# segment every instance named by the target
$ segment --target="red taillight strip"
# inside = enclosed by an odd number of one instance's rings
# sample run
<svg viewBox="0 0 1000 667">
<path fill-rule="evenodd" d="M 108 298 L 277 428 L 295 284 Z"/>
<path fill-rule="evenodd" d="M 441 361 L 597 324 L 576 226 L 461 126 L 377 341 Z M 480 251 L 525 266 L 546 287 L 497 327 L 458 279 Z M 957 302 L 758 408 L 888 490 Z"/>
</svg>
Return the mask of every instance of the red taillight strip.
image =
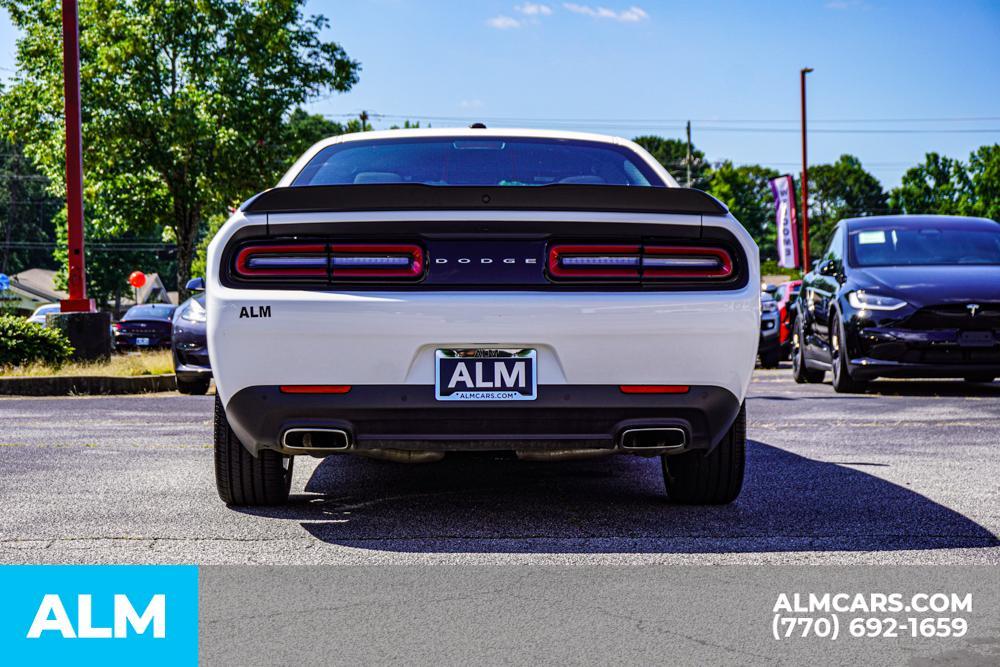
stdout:
<svg viewBox="0 0 1000 667">
<path fill-rule="evenodd" d="M 351 386 L 347 385 L 281 385 L 279 388 L 281 393 L 290 394 L 346 394 L 351 390 Z"/>
<path fill-rule="evenodd" d="M 643 277 L 692 278 L 729 278 L 733 272 L 733 259 L 725 249 L 709 247 L 665 246 L 644 246 L 643 251 Z M 677 259 L 675 266 L 658 266 L 649 260 L 663 259 L 668 260 L 672 258 Z M 707 260 L 714 260 L 714 263 L 703 262 L 701 267 L 697 263 L 698 259 Z"/>
<path fill-rule="evenodd" d="M 668 279 L 726 279 L 732 277 L 734 270 L 734 260 L 726 249 L 717 247 L 613 245 L 568 245 L 556 244 L 549 247 L 548 270 L 549 277 L 555 280 L 568 279 L 633 279 L 641 282 Z M 633 264 L 625 268 L 617 268 L 622 261 Z"/>
<path fill-rule="evenodd" d="M 333 278 L 344 277 L 385 277 L 418 278 L 422 276 L 424 268 L 423 251 L 419 246 L 412 244 L 387 245 L 383 244 L 332 244 L 330 248 Z M 409 261 L 407 268 L 383 268 L 374 266 L 370 268 L 337 268 L 336 259 L 342 256 L 361 259 L 366 256 L 374 258 L 385 255 L 408 257 Z"/>
<path fill-rule="evenodd" d="M 628 394 L 679 394 L 688 393 L 690 386 L 682 385 L 620 385 L 620 392 Z"/>
<path fill-rule="evenodd" d="M 243 278 L 329 278 L 335 281 L 340 278 L 350 279 L 367 278 L 396 278 L 416 280 L 423 276 L 425 266 L 424 253 L 420 246 L 413 244 L 304 244 L 253 245 L 242 248 L 236 256 L 235 267 L 236 274 Z"/>
<path fill-rule="evenodd" d="M 636 245 L 552 245 L 549 250 L 548 269 L 550 276 L 557 278 L 639 278 L 639 254 L 640 246 Z M 593 264 L 593 268 L 569 267 L 564 264 L 565 258 L 584 258 L 588 257 L 596 259 L 603 257 L 625 258 L 634 257 L 636 261 L 633 268 L 617 268 L 610 263 L 603 265 L 598 262 Z"/>
<path fill-rule="evenodd" d="M 236 272 L 243 277 L 325 277 L 328 273 L 326 266 L 327 246 L 323 244 L 289 244 L 285 245 L 261 246 L 248 246 L 240 250 L 236 258 Z M 320 268 L 296 267 L 274 268 L 262 268 L 249 266 L 254 257 L 288 255 L 290 259 L 306 257 L 323 258 L 324 266 Z"/>
</svg>

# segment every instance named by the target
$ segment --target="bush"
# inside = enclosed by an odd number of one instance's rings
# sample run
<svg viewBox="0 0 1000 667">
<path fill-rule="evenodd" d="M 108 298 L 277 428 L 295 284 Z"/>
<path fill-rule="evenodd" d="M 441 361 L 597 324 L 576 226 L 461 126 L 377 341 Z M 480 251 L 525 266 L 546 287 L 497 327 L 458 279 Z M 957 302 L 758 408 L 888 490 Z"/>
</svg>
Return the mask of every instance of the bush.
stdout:
<svg viewBox="0 0 1000 667">
<path fill-rule="evenodd" d="M 64 334 L 60 331 L 40 326 L 20 317 L 0 314 L 0 366 L 18 366 L 31 363 L 42 363 L 57 366 L 68 360 L 73 352 L 73 348 Z"/>
</svg>

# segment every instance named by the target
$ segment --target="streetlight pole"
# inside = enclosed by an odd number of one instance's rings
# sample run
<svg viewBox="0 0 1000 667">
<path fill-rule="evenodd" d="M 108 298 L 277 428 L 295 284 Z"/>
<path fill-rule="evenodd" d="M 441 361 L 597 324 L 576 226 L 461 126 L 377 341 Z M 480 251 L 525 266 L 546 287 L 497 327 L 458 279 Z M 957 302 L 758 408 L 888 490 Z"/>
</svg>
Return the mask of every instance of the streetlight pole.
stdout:
<svg viewBox="0 0 1000 667">
<path fill-rule="evenodd" d="M 803 259 L 802 266 L 803 272 L 809 271 L 811 267 L 810 263 L 809 246 L 808 191 L 807 137 L 806 102 L 806 75 L 814 70 L 810 68 L 802 68 L 800 72 L 801 118 L 802 162 L 801 187 L 802 205 L 801 209 L 802 225 L 802 253 Z"/>
<path fill-rule="evenodd" d="M 66 158 L 65 172 L 67 205 L 68 275 L 69 299 L 61 301 L 61 312 L 93 312 L 94 304 L 86 295 L 82 189 L 83 185 L 80 90 L 79 37 L 77 0 L 62 0 L 64 75 Z"/>
</svg>

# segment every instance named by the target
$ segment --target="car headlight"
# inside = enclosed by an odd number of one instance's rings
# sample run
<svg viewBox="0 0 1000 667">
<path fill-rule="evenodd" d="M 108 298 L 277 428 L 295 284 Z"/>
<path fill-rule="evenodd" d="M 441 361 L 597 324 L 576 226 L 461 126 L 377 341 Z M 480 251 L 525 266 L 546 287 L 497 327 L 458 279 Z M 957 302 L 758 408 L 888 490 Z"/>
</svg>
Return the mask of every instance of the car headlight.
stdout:
<svg viewBox="0 0 1000 667">
<path fill-rule="evenodd" d="M 202 323 L 207 321 L 207 310 L 196 300 L 192 300 L 189 305 L 181 314 L 181 318 L 187 321 Z"/>
<path fill-rule="evenodd" d="M 761 305 L 761 309 L 763 313 L 778 311 L 778 304 L 774 301 L 763 301 Z"/>
<path fill-rule="evenodd" d="M 898 310 L 908 304 L 903 300 L 892 297 L 876 295 L 867 293 L 863 290 L 856 290 L 848 293 L 848 301 L 853 308 L 865 310 L 890 311 Z"/>
</svg>

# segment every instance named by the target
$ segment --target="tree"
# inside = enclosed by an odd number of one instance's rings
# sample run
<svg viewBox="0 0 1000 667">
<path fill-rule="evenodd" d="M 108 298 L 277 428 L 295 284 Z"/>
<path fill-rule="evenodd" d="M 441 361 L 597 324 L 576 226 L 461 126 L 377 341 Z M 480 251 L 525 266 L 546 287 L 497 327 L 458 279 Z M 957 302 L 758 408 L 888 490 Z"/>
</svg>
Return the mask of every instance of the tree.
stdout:
<svg viewBox="0 0 1000 667">
<path fill-rule="evenodd" d="M 834 164 L 809 166 L 809 195 L 809 233 L 810 257 L 818 257 L 827 246 L 836 224 L 842 218 L 881 214 L 888 212 L 887 196 L 878 180 L 863 168 L 860 160 L 856 156 L 842 155 Z"/>
<path fill-rule="evenodd" d="M 964 215 L 980 216 L 1000 221 L 1000 143 L 981 147 L 970 156 L 968 167 L 969 182 L 967 195 L 962 198 L 961 209 Z"/>
<path fill-rule="evenodd" d="M 685 186 L 687 146 L 685 141 L 650 135 L 635 137 L 633 141 L 649 152 L 680 184 Z M 692 180 L 691 187 L 704 188 L 710 165 L 704 160 L 704 153 L 692 146 Z"/>
<path fill-rule="evenodd" d="M 285 124 L 289 111 L 325 90 L 346 91 L 357 81 L 359 67 L 338 44 L 320 38 L 329 23 L 323 16 L 303 16 L 301 0 L 257 0 L 245 3 L 225 0 L 82 0 L 80 8 L 80 34 L 85 193 L 88 235 L 115 236 L 126 233 L 138 236 L 165 234 L 177 244 L 177 279 L 182 295 L 204 220 L 269 185 L 286 161 Z M 0 0 L 22 37 L 17 42 L 18 71 L 0 104 L 0 126 L 24 142 L 27 151 L 53 183 L 55 193 L 63 195 L 63 114 L 60 4 L 46 0 Z"/>
<path fill-rule="evenodd" d="M 284 156 L 273 175 L 258 189 L 263 189 L 274 186 L 287 169 L 312 146 L 319 141 L 329 137 L 361 131 L 360 121 L 352 118 L 346 125 L 330 120 L 319 114 L 311 114 L 298 107 L 289 116 L 283 127 L 283 137 L 280 143 Z M 191 276 L 203 276 L 205 271 L 207 247 L 211 239 L 229 216 L 229 209 L 217 211 L 206 219 L 207 232 L 200 241 L 191 268 Z"/>
<path fill-rule="evenodd" d="M 732 213 L 746 228 L 759 246 L 761 258 L 776 259 L 776 229 L 773 196 L 768 182 L 780 174 L 775 170 L 757 165 L 734 166 L 730 161 L 723 161 L 708 173 L 706 191 L 727 205 Z"/>
<path fill-rule="evenodd" d="M 926 154 L 924 161 L 906 171 L 901 179 L 901 185 L 892 191 L 889 204 L 892 209 L 905 213 L 960 214 L 963 196 L 970 191 L 969 176 L 965 166 L 959 161 L 932 152 Z"/>
<path fill-rule="evenodd" d="M 0 273 L 13 274 L 29 268 L 55 268 L 52 250 L 55 240 L 55 227 L 53 218 L 60 209 L 62 203 L 48 192 L 49 180 L 35 168 L 24 154 L 22 145 L 0 141 Z"/>
</svg>

